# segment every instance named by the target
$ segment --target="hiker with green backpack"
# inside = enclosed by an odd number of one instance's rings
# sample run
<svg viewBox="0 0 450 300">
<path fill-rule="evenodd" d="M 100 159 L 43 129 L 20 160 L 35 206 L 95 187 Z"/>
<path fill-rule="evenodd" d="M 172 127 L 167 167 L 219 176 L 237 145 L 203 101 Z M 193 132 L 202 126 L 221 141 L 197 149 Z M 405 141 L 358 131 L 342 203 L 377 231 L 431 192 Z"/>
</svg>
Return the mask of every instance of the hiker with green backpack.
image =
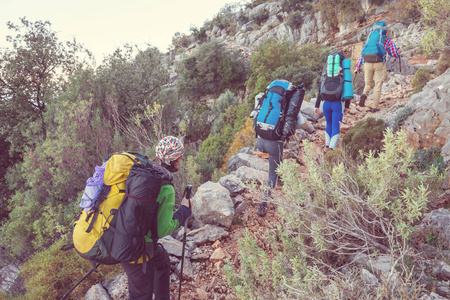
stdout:
<svg viewBox="0 0 450 300">
<path fill-rule="evenodd" d="M 378 21 L 373 26 L 367 39 L 366 43 L 363 48 L 360 56 L 356 64 L 354 73 L 357 74 L 361 69 L 362 64 L 364 64 L 364 75 L 365 85 L 363 93 L 360 97 L 359 106 L 364 107 L 369 92 L 374 88 L 373 97 L 373 106 L 370 110 L 374 113 L 379 111 L 379 101 L 381 97 L 381 90 L 386 74 L 386 55 L 388 54 L 396 58 L 400 57 L 401 50 L 397 48 L 395 44 L 388 36 L 387 24 L 383 21 Z"/>
<path fill-rule="evenodd" d="M 184 151 L 183 143 L 176 137 L 166 136 L 157 144 L 155 161 L 142 154 L 137 152 L 118 152 L 104 159 L 103 166 L 96 166 L 94 175 L 87 180 L 86 187 L 79 205 L 82 209 L 73 229 L 72 244 L 65 245 L 60 249 L 65 251 L 75 248 L 78 254 L 92 263 L 93 269 L 69 291 L 61 299 L 65 298 L 77 285 L 101 264 L 120 264 L 128 276 L 129 299 L 154 299 L 170 299 L 170 260 L 167 252 L 157 240 L 170 234 L 186 222 L 191 214 L 192 203 L 189 197 L 183 198 L 178 210 L 174 213 L 175 199 L 175 191 L 172 183 L 173 173 L 177 171 Z"/>
<path fill-rule="evenodd" d="M 173 177 L 171 173 L 178 171 L 178 167 L 184 152 L 184 147 L 181 141 L 177 138 L 171 136 L 167 136 L 160 141 L 156 149 L 156 156 L 155 161 L 165 169 L 170 175 L 171 179 L 163 183 L 157 199 L 159 203 L 159 207 L 157 215 L 157 237 L 160 238 L 168 235 L 184 224 L 187 219 L 191 214 L 191 210 L 192 204 L 190 199 L 182 199 L 180 207 L 174 213 L 175 199 L 175 191 L 171 181 Z M 120 262 L 127 275 L 128 281 L 130 299 L 147 299 L 151 300 L 154 292 L 156 299 L 170 299 L 169 293 L 170 275 L 170 261 L 168 253 L 160 244 L 156 244 L 154 256 L 149 263 L 150 270 L 144 273 L 142 269 L 142 259 L 138 263 L 130 262 Z M 150 243 L 152 234 L 150 231 L 146 237 L 146 241 Z"/>
<path fill-rule="evenodd" d="M 340 129 L 340 123 L 342 122 L 344 114 L 348 112 L 350 105 L 350 100 L 353 99 L 353 89 L 350 70 L 351 62 L 349 59 L 345 59 L 344 53 L 340 51 L 335 51 L 327 56 L 320 81 L 318 95 L 315 105 L 314 113 L 320 116 L 320 103 L 323 101 L 322 109 L 326 120 L 325 137 L 325 147 L 324 151 L 334 150 L 338 141 Z"/>
</svg>

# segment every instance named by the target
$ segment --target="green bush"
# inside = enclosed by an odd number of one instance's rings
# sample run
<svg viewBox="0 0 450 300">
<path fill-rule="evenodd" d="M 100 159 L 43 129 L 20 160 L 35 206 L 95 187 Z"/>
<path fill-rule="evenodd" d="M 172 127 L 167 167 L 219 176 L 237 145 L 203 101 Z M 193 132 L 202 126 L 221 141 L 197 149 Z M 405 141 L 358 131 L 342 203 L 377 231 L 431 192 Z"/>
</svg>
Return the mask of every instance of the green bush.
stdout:
<svg viewBox="0 0 450 300">
<path fill-rule="evenodd" d="M 228 90 L 219 96 L 215 104 L 212 109 L 212 114 L 214 118 L 213 124 L 211 128 L 211 134 L 216 134 L 222 129 L 224 124 L 231 124 L 234 120 L 235 116 L 232 112 L 236 110 L 237 103 L 239 102 L 239 98 L 235 94 Z"/>
<path fill-rule="evenodd" d="M 395 116 L 392 127 L 394 132 L 398 131 L 403 125 L 407 118 L 412 115 L 415 111 L 416 110 L 412 107 L 408 106 L 404 108 Z"/>
<path fill-rule="evenodd" d="M 428 68 L 420 68 L 415 74 L 411 84 L 413 88 L 413 94 L 420 92 L 421 92 L 423 88 L 431 78 L 431 70 Z"/>
<path fill-rule="evenodd" d="M 251 16 L 250 20 L 254 22 L 259 25 L 260 25 L 266 22 L 270 16 L 269 12 L 265 10 L 261 10 L 258 12 L 259 13 L 252 16 Z"/>
<path fill-rule="evenodd" d="M 450 21 L 448 17 L 450 13 L 450 2 L 445 0 L 419 0 L 421 7 L 422 18 L 421 19 L 425 25 L 426 33 L 421 42 L 425 51 L 425 53 L 431 57 L 435 56 L 437 52 L 436 49 L 445 47 L 450 44 Z"/>
<path fill-rule="evenodd" d="M 395 135 L 389 128 L 383 140 L 383 148 L 378 157 L 371 153 L 358 166 L 341 151 L 329 159 L 318 154 L 313 142 L 304 142 L 305 160 L 308 173 L 307 180 L 300 170 L 301 166 L 291 160 L 284 160 L 278 169 L 284 183 L 283 194 L 276 197 L 269 205 L 276 205 L 281 221 L 279 227 L 255 232 L 247 230 L 239 241 L 239 264 L 229 264 L 223 269 L 229 285 L 233 288 L 240 299 L 418 299 L 423 288 L 418 281 L 420 274 L 413 274 L 406 262 L 406 253 L 411 250 L 408 242 L 413 226 L 427 209 L 427 205 L 435 188 L 442 194 L 441 186 L 446 175 L 440 176 L 433 168 L 426 177 L 420 172 L 411 170 L 413 155 L 404 132 Z M 389 255 L 391 260 L 397 262 L 395 269 L 399 272 L 395 279 L 386 274 L 377 274 L 381 279 L 376 286 L 364 282 L 360 273 L 361 266 L 353 260 L 359 253 L 375 257 L 379 254 Z M 396 283 L 396 289 L 388 288 Z"/>
<path fill-rule="evenodd" d="M 436 65 L 436 75 L 438 76 L 446 72 L 450 67 L 450 48 L 444 48 L 441 53 L 438 61 Z"/>
<path fill-rule="evenodd" d="M 60 248 L 64 245 L 64 241 L 60 240 L 46 250 L 35 254 L 32 258 L 25 263 L 20 274 L 24 277 L 25 281 L 26 294 L 23 299 L 59 299 L 87 273 L 92 269 L 92 265 L 86 260 L 82 258 L 73 250 L 66 252 L 61 251 Z M 110 278 L 114 275 L 123 272 L 119 265 L 111 266 L 102 265 L 98 267 L 98 272 L 94 272 L 79 285 L 70 295 L 68 299 L 82 299 L 87 291 L 91 286 Z"/>
<path fill-rule="evenodd" d="M 325 52 L 317 45 L 311 44 L 298 48 L 293 42 L 285 41 L 280 42 L 273 39 L 267 39 L 257 51 L 253 53 L 250 59 L 250 75 L 246 83 L 247 88 L 253 92 L 249 96 L 248 101 L 253 104 L 253 99 L 258 93 L 263 92 L 270 82 L 276 79 L 286 79 L 297 85 L 303 82 L 308 90 L 314 81 L 318 78 L 322 68 L 325 57 Z"/>
<path fill-rule="evenodd" d="M 421 149 L 414 153 L 414 166 L 422 171 L 428 170 L 432 167 L 438 168 L 442 174 L 444 170 L 444 162 L 443 158 L 440 153 L 441 153 L 441 147 L 431 147 L 427 149 Z"/>
<path fill-rule="evenodd" d="M 299 11 L 295 11 L 291 13 L 290 13 L 287 21 L 287 25 L 293 29 L 299 28 L 302 24 L 303 19 L 302 17 L 302 13 Z"/>
<path fill-rule="evenodd" d="M 364 12 L 362 10 L 361 4 L 359 0 L 319 0 L 317 3 L 317 7 L 323 16 L 323 20 L 327 20 L 326 22 L 329 27 L 334 31 L 338 30 L 338 27 L 340 22 L 357 20 Z"/>
<path fill-rule="evenodd" d="M 281 7 L 282 11 L 289 13 L 294 12 L 292 11 L 297 11 L 301 10 L 303 2 L 305 2 L 306 1 L 292 0 L 285 0 L 281 2 Z"/>
<path fill-rule="evenodd" d="M 383 133 L 386 127 L 383 120 L 370 117 L 356 123 L 344 136 L 342 140 L 346 150 L 351 157 L 356 158 L 360 156 L 360 152 L 361 150 L 363 155 L 369 153 L 369 151 L 373 151 L 376 155 L 381 151 L 382 145 Z"/>
<path fill-rule="evenodd" d="M 179 71 L 180 77 L 177 84 L 179 93 L 183 98 L 193 100 L 199 103 L 199 98 L 206 95 L 213 95 L 218 96 L 227 89 L 235 90 L 243 85 L 247 77 L 247 69 L 242 57 L 238 51 L 230 51 L 224 43 L 216 40 L 200 45 L 195 52 L 183 60 L 179 66 Z"/>
</svg>

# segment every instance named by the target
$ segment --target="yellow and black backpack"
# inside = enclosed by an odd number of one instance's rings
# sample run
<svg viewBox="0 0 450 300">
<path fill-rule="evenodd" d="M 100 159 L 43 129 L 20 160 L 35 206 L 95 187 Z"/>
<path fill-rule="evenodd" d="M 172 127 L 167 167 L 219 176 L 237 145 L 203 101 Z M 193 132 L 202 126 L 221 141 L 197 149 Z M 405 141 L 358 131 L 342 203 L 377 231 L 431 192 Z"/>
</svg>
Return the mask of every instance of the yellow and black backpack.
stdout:
<svg viewBox="0 0 450 300">
<path fill-rule="evenodd" d="M 74 223 L 73 238 L 73 244 L 63 246 L 62 250 L 68 250 L 74 247 L 80 256 L 91 261 L 95 269 L 98 264 L 115 264 L 121 262 L 138 262 L 141 257 L 148 257 L 144 262 L 144 272 L 147 259 L 152 257 L 153 248 L 157 240 L 157 215 L 159 204 L 157 200 L 161 186 L 172 180 L 172 174 L 159 165 L 151 161 L 145 156 L 136 152 L 122 152 L 113 154 L 102 167 L 102 172 L 96 172 L 93 176 L 103 173 L 103 182 L 99 185 L 97 181 L 98 193 L 94 196 L 98 199 L 91 199 L 92 205 L 86 205 L 81 211 L 78 220 Z M 145 236 L 150 230 L 152 234 L 153 247 L 145 243 Z M 85 191 L 89 189 L 89 179 Z"/>
</svg>

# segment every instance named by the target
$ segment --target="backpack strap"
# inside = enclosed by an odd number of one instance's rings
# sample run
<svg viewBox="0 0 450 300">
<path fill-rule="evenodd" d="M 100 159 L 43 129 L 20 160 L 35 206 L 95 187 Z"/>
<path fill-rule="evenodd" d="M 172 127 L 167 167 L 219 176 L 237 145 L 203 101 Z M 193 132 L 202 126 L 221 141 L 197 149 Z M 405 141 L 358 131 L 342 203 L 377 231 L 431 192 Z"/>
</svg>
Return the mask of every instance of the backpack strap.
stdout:
<svg viewBox="0 0 450 300">
<path fill-rule="evenodd" d="M 93 212 L 87 215 L 86 221 L 88 221 L 88 220 L 92 214 L 93 213 L 94 214 L 90 223 L 86 231 L 86 233 L 89 233 L 91 231 L 98 216 L 99 211 L 99 207 L 102 202 L 106 199 L 111 187 L 106 185 L 105 184 L 102 188 L 102 189 L 100 192 L 94 208 Z"/>
</svg>

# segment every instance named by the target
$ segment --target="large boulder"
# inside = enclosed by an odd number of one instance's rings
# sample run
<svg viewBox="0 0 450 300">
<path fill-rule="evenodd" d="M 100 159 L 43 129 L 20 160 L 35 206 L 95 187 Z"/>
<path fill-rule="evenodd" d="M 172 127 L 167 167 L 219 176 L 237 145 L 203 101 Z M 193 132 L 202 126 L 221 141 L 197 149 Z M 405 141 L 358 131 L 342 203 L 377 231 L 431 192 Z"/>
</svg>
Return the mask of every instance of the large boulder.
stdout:
<svg viewBox="0 0 450 300">
<path fill-rule="evenodd" d="M 219 182 L 221 185 L 229 190 L 231 196 L 234 197 L 241 193 L 245 190 L 245 187 L 236 175 L 234 175 L 230 174 L 220 178 Z"/>
<path fill-rule="evenodd" d="M 446 164 L 450 163 L 450 95 L 449 91 L 450 87 L 450 68 L 445 73 L 427 83 L 422 92 L 413 95 L 407 105 L 416 111 L 406 119 L 405 126 L 409 143 L 415 150 L 428 148 L 434 146 L 442 148 L 441 154 Z"/>
<path fill-rule="evenodd" d="M 259 182 L 264 185 L 268 180 L 268 172 L 267 172 L 244 166 L 242 166 L 236 170 L 236 176 L 243 182 L 248 182 L 252 181 Z"/>
<path fill-rule="evenodd" d="M 218 183 L 209 181 L 199 187 L 193 198 L 193 207 L 192 211 L 195 218 L 197 220 L 204 224 L 210 224 L 222 226 L 227 228 L 230 227 L 234 217 L 234 205 L 228 190 Z"/>
<path fill-rule="evenodd" d="M 253 168 L 257 170 L 268 172 L 269 168 L 269 165 L 268 160 L 250 154 L 245 152 L 239 152 L 229 159 L 227 166 L 227 171 L 229 172 L 237 170 L 240 166 L 245 166 Z"/>
</svg>

